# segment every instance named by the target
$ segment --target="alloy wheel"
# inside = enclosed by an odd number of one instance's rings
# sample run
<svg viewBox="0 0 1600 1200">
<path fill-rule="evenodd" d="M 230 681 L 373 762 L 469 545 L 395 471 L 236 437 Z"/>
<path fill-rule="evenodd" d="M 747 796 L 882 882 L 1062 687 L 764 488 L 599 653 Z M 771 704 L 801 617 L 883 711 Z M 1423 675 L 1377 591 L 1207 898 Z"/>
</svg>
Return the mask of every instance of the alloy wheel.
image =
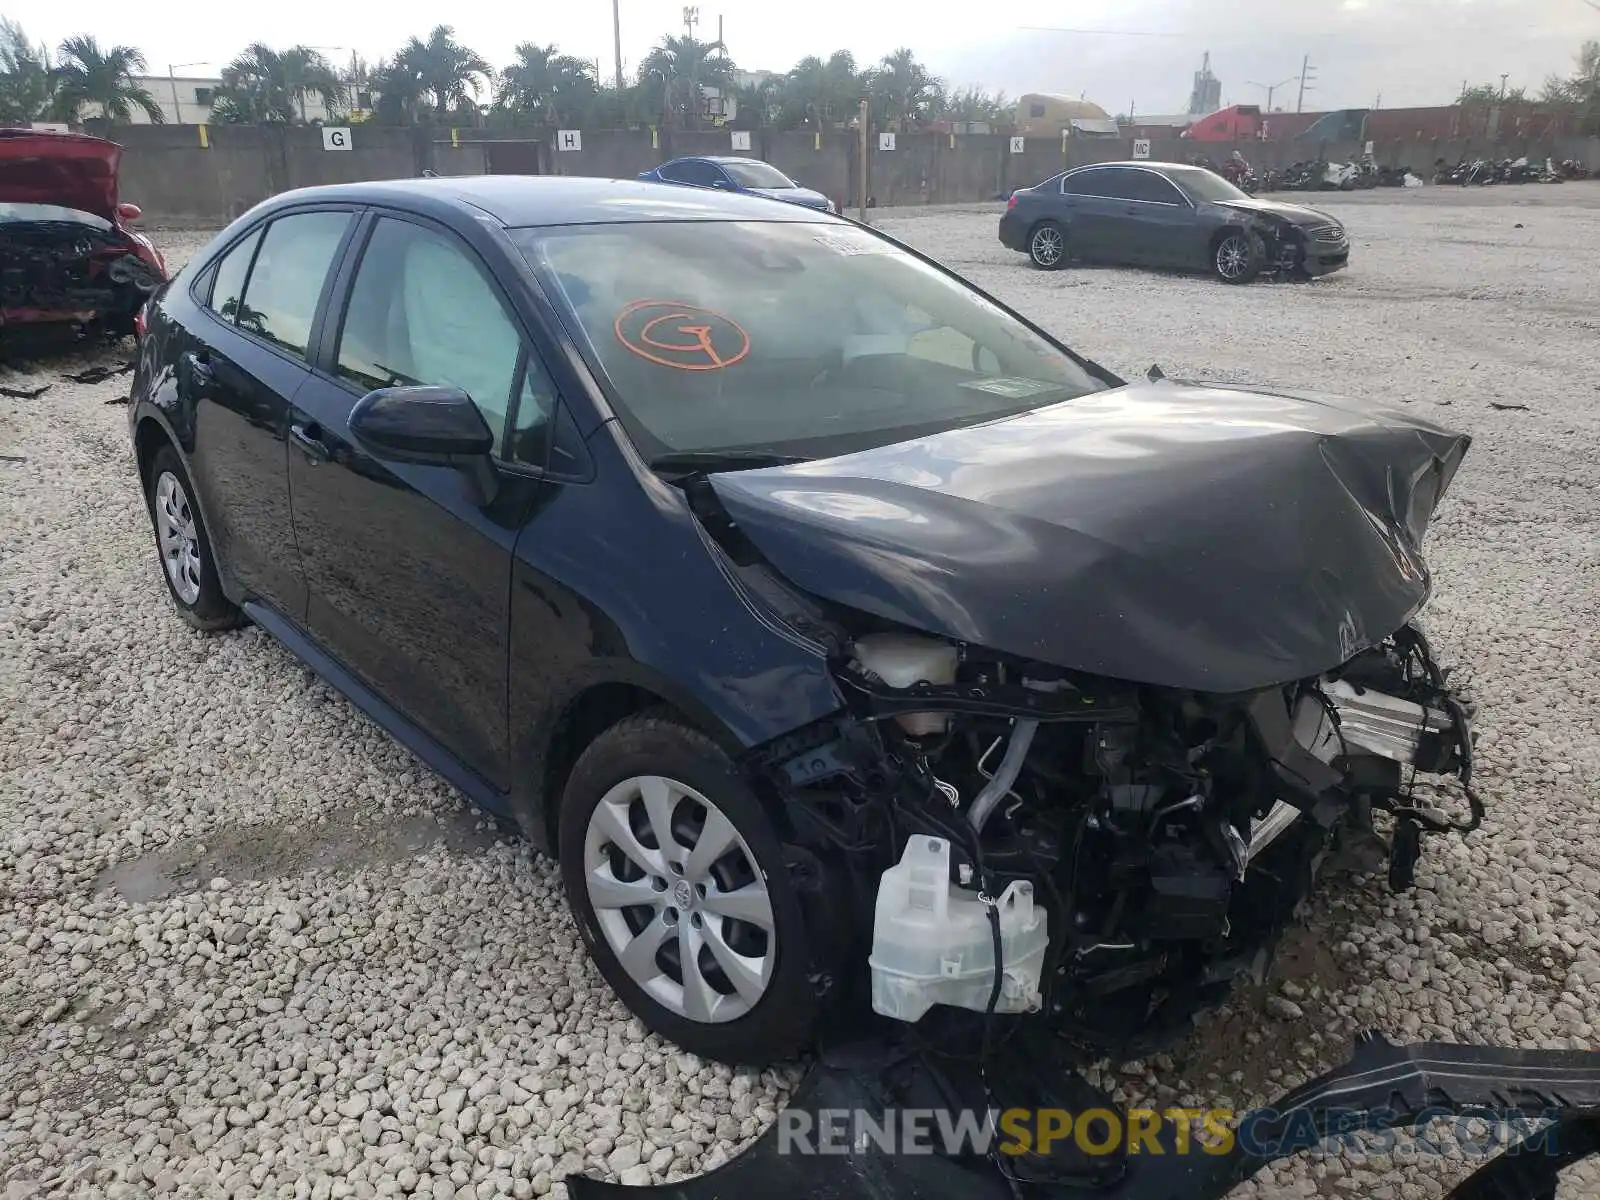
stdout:
<svg viewBox="0 0 1600 1200">
<path fill-rule="evenodd" d="M 174 592 L 183 603 L 193 606 L 200 597 L 202 573 L 198 532 L 190 503 L 182 484 L 171 471 L 161 473 L 156 483 L 153 508 L 163 565 Z"/>
<path fill-rule="evenodd" d="M 1052 267 L 1059 263 L 1064 253 L 1064 238 L 1060 230 L 1054 227 L 1046 226 L 1035 231 L 1032 238 L 1031 253 L 1035 262 L 1044 267 Z"/>
<path fill-rule="evenodd" d="M 1251 247 L 1243 235 L 1233 234 L 1222 241 L 1217 248 L 1216 263 L 1218 272 L 1223 278 L 1231 281 L 1243 278 L 1249 268 L 1251 253 Z"/>
<path fill-rule="evenodd" d="M 763 998 L 773 977 L 777 949 L 772 906 L 761 871 L 743 837 L 718 807 L 692 788 L 662 776 L 638 776 L 622 781 L 606 793 L 589 817 L 584 845 L 584 881 L 599 930 L 624 970 L 651 998 L 676 1015 L 699 1023 L 723 1023 L 746 1015 Z"/>
</svg>

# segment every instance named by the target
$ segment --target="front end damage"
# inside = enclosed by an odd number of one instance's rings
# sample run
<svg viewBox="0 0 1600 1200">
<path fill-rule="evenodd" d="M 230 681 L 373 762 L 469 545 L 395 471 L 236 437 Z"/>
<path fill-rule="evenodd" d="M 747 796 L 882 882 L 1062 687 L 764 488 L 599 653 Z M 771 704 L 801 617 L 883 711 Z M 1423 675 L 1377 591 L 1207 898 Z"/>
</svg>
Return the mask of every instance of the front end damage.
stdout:
<svg viewBox="0 0 1600 1200">
<path fill-rule="evenodd" d="M 1425 834 L 1470 833 L 1484 816 L 1474 785 L 1471 716 L 1414 620 L 1432 588 L 1420 545 L 1469 439 L 1409 418 L 1367 413 L 1333 398 L 1280 396 L 1161 381 L 1107 392 L 995 424 L 830 459 L 684 481 L 690 506 L 743 585 L 745 601 L 823 655 L 842 703 L 838 712 L 751 750 L 742 765 L 784 821 L 787 863 L 808 917 L 811 985 L 832 1004 L 822 1059 L 788 1112 L 920 1110 L 945 1113 L 1119 1111 L 1076 1072 L 1095 1057 L 1130 1058 L 1183 1034 L 1243 976 L 1261 979 L 1281 935 L 1330 864 L 1386 871 L 1392 888 L 1410 887 Z M 1142 1199 L 1219 1196 L 1266 1163 L 1306 1148 L 1287 1135 L 1255 1139 L 1218 1154 L 875 1154 L 852 1141 L 841 1156 L 792 1153 L 777 1130 L 725 1169 L 659 1192 L 685 1200 L 743 1196 L 1012 1197 L 1086 1191 Z M 1538 1141 L 1540 1169 L 1596 1142 L 1600 1057 L 1441 1046 L 1398 1048 L 1369 1038 L 1351 1063 L 1251 1117 L 1251 1130 L 1325 1133 L 1482 1108 L 1549 1115 L 1563 1139 Z M 1531 1155 L 1509 1157 L 1462 1197 L 1492 1196 Z M 569 1180 L 575 1200 L 609 1195 L 608 1184 Z"/>
<path fill-rule="evenodd" d="M 50 325 L 74 328 L 97 325 L 115 336 L 132 332 L 135 313 L 165 280 L 152 251 L 149 262 L 114 228 L 104 232 L 77 221 L 40 221 L 0 222 L 0 324 L 14 336 Z"/>
<path fill-rule="evenodd" d="M 1276 942 L 1327 863 L 1341 861 L 1369 869 L 1387 864 L 1392 887 L 1410 887 L 1423 833 L 1475 829 L 1482 811 L 1471 785 L 1472 745 L 1467 708 L 1449 688 L 1422 633 L 1409 625 L 1330 672 L 1285 685 L 1226 695 L 1126 684 L 901 633 L 864 634 L 834 666 L 848 712 L 764 749 L 750 765 L 788 804 L 813 847 L 854 871 L 874 1009 L 883 1016 L 917 1022 L 932 1006 L 1027 1016 L 1097 1052 L 1138 1052 L 1188 1028 L 1195 1014 L 1220 1001 L 1240 975 L 1262 977 Z M 1461 817 L 1440 816 L 1431 801 L 1454 788 Z M 1372 820 L 1388 813 L 1392 832 L 1380 839 Z"/>
</svg>

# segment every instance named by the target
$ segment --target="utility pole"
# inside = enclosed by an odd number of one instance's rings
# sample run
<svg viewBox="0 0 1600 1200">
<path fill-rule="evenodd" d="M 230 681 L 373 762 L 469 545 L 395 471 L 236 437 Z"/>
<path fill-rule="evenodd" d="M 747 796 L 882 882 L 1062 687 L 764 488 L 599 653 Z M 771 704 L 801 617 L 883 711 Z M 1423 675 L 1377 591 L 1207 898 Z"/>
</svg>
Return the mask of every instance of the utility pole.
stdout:
<svg viewBox="0 0 1600 1200">
<path fill-rule="evenodd" d="M 1503 103 L 1506 95 L 1508 75 L 1510 73 L 1502 73 L 1500 77 L 1502 82 L 1500 92 L 1500 98 Z"/>
<path fill-rule="evenodd" d="M 1381 104 L 1382 94 L 1381 90 L 1377 95 L 1374 105 L 1374 110 L 1381 109 Z"/>
<path fill-rule="evenodd" d="M 1309 55 L 1305 55 L 1303 61 L 1296 112 L 1303 112 L 1304 97 L 1307 90 L 1314 90 L 1310 83 L 1315 77 L 1315 73 L 1309 62 Z"/>
<path fill-rule="evenodd" d="M 859 102 L 859 168 L 858 191 L 859 219 L 864 224 L 867 220 L 866 215 L 868 191 L 867 179 L 869 158 L 869 99 L 864 95 Z"/>
<path fill-rule="evenodd" d="M 620 0 L 612 0 L 616 86 L 619 94 L 624 90 L 622 56 L 620 37 L 620 17 L 619 8 Z"/>
</svg>

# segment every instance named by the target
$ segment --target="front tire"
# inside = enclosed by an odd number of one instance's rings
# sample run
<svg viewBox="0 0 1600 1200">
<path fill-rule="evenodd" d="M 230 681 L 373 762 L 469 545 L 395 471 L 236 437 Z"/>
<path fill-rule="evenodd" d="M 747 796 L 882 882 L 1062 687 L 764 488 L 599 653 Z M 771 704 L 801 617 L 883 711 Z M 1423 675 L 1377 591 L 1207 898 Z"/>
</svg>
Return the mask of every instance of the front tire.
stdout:
<svg viewBox="0 0 1600 1200">
<path fill-rule="evenodd" d="M 160 565 L 173 602 L 183 620 L 198 630 L 210 632 L 234 628 L 245 623 L 242 613 L 227 598 L 222 589 L 209 537 L 194 498 L 192 483 L 176 451 L 165 445 L 153 456 L 146 480 L 146 497 Z"/>
<path fill-rule="evenodd" d="M 1266 253 L 1265 244 L 1259 235 L 1241 230 L 1230 230 L 1218 239 L 1212 250 L 1211 263 L 1214 274 L 1226 284 L 1245 284 L 1251 282 L 1260 274 L 1265 264 Z"/>
<path fill-rule="evenodd" d="M 560 805 L 559 858 L 567 899 L 590 954 L 612 988 L 649 1029 L 700 1056 L 729 1063 L 764 1063 L 791 1057 L 809 1042 L 818 1009 L 807 975 L 808 948 L 800 902 L 786 869 L 777 835 L 759 800 L 711 738 L 666 718 L 650 715 L 628 718 L 597 737 L 575 764 Z"/>
<path fill-rule="evenodd" d="M 1065 229 L 1058 222 L 1046 220 L 1034 227 L 1029 236 L 1028 252 L 1031 262 L 1037 267 L 1044 270 L 1054 270 L 1066 266 L 1068 261 L 1067 238 Z"/>
</svg>

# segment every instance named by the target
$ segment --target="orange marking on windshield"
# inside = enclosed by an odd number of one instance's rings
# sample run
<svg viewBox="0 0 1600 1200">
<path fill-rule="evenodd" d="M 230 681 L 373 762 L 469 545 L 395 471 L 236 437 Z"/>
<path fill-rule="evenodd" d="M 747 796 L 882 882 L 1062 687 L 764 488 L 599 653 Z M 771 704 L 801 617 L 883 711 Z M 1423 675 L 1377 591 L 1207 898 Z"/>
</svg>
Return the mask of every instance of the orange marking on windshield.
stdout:
<svg viewBox="0 0 1600 1200">
<path fill-rule="evenodd" d="M 629 351 L 646 360 L 673 369 L 696 371 L 719 370 L 741 361 L 750 351 L 750 337 L 741 326 L 726 315 L 695 305 L 674 301 L 643 299 L 627 304 L 615 319 L 614 330 L 618 339 Z"/>
</svg>

